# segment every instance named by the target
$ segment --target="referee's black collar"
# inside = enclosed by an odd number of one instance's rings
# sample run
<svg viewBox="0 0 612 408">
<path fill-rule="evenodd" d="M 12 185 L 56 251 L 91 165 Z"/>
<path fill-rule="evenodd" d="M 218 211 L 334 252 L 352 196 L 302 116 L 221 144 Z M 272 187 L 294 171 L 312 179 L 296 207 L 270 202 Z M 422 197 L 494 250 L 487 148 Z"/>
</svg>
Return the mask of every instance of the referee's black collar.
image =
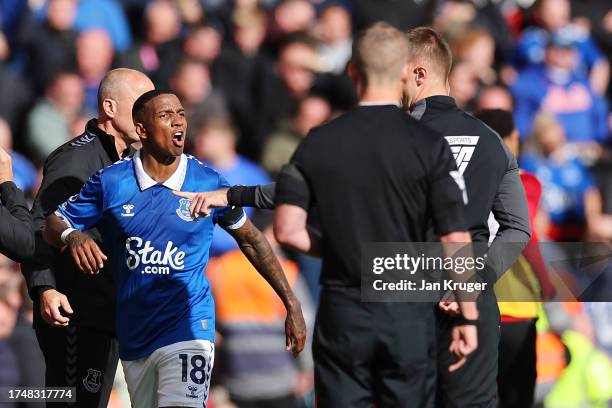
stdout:
<svg viewBox="0 0 612 408">
<path fill-rule="evenodd" d="M 86 125 L 85 129 L 88 134 L 96 136 L 100 141 L 104 150 L 107 154 L 111 161 L 115 162 L 121 159 L 117 153 L 116 148 L 114 141 L 114 137 L 108 134 L 101 129 L 98 125 L 98 120 L 94 118 L 89 120 Z M 125 157 L 135 151 L 131 146 L 127 146 L 129 147 L 123 152 L 122 157 Z"/>
<path fill-rule="evenodd" d="M 452 108 L 457 106 L 454 98 L 446 95 L 435 95 L 420 100 L 414 104 L 410 111 L 410 115 L 415 119 L 420 120 L 424 114 L 427 109 L 436 108 L 444 109 L 445 108 Z"/>
</svg>

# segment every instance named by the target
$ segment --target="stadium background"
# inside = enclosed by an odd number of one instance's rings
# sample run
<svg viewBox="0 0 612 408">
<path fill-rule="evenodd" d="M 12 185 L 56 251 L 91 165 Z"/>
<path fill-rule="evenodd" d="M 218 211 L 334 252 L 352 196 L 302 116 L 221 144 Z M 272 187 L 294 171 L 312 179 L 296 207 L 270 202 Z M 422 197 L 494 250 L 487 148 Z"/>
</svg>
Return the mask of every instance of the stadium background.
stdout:
<svg viewBox="0 0 612 408">
<path fill-rule="evenodd" d="M 539 176 L 545 190 L 536 226 L 541 241 L 610 242 L 612 238 L 612 173 L 609 63 L 612 50 L 612 12 L 609 0 L 547 0 L 535 4 L 529 0 L 401 0 L 0 0 L 0 146 L 12 152 L 16 183 L 30 198 L 35 195 L 44 158 L 59 145 L 82 132 L 87 119 L 96 116 L 96 91 L 101 77 L 112 67 L 131 67 L 147 73 L 159 88 L 170 88 L 181 97 L 189 118 L 189 152 L 218 169 L 233 184 L 258 184 L 273 179 L 307 131 L 351 107 L 357 100 L 345 72 L 353 34 L 373 21 L 385 20 L 404 30 L 421 25 L 433 25 L 449 40 L 455 57 L 450 79 L 451 93 L 461 107 L 471 112 L 485 108 L 513 109 L 523 148 L 520 165 Z M 227 407 L 227 394 L 246 400 L 274 394 L 295 394 L 308 406 L 312 400 L 312 361 L 307 353 L 295 363 L 282 352 L 282 306 L 237 253 L 230 237 L 217 230 L 209 274 L 216 292 L 220 333 L 213 397 L 214 407 Z M 595 361 L 603 356 L 609 361 L 612 350 L 612 309 L 608 303 L 568 304 L 551 303 L 540 323 L 538 378 L 539 399 L 548 392 L 556 393 L 546 406 L 565 399 L 565 407 L 605 406 L 612 397 L 612 374 Z M 43 380 L 43 362 L 30 326 L 32 305 L 25 293 L 17 265 L 2 257 L 0 267 L 0 384 L 38 385 Z M 283 254 L 286 269 L 302 300 L 304 310 L 311 323 L 318 296 L 318 260 L 293 254 Z M 119 374 L 110 407 L 126 407 L 127 392 Z M 278 350 L 278 364 L 271 368 L 261 364 L 260 349 Z M 278 336 L 259 336 L 251 330 L 247 341 L 243 341 L 245 328 L 269 329 Z M 269 224 L 269 214 L 253 214 L 262 228 Z M 567 350 L 578 350 L 567 367 Z M 611 282 L 604 282 L 601 291 L 612 291 Z"/>
</svg>

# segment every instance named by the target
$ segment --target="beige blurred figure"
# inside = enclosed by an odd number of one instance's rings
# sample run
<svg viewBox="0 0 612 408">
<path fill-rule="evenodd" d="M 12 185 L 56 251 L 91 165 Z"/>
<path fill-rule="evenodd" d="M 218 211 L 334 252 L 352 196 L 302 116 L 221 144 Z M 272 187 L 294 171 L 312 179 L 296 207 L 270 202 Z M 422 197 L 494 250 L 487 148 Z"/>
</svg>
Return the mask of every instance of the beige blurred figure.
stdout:
<svg viewBox="0 0 612 408">
<path fill-rule="evenodd" d="M 28 116 L 27 121 L 28 132 L 27 137 L 29 146 L 33 151 L 37 159 L 41 162 L 54 150 L 72 137 L 71 130 L 71 123 L 78 118 L 82 111 L 85 97 L 84 83 L 81 77 L 75 73 L 66 71 L 57 73 L 45 90 L 45 98 L 38 102 Z"/>
<path fill-rule="evenodd" d="M 478 90 L 478 79 L 469 64 L 461 61 L 456 61 L 453 66 L 449 76 L 450 94 L 455 100 L 457 104 L 461 109 L 470 110 L 470 106 L 477 94 Z"/>
<path fill-rule="evenodd" d="M 288 44 L 281 49 L 277 63 L 277 71 L 281 80 L 287 91 L 293 98 L 300 98 L 306 96 L 310 90 L 314 80 L 314 72 L 321 70 L 320 58 L 312 45 L 301 41 L 297 41 Z"/>
<path fill-rule="evenodd" d="M 279 4 L 273 12 L 273 21 L 276 29 L 283 36 L 291 34 L 310 30 L 314 24 L 316 17 L 316 12 L 312 3 L 305 0 L 287 0 Z"/>
<path fill-rule="evenodd" d="M 17 269 L 17 264 L 0 253 L 0 340 L 9 337 L 13 331 L 17 320 L 19 308 L 21 307 L 22 301 L 20 290 L 22 278 Z"/>
<path fill-rule="evenodd" d="M 513 110 L 513 99 L 508 89 L 498 85 L 492 85 L 482 89 L 478 96 L 476 110 L 478 111 L 482 110 L 499 109 L 512 112 Z"/>
<path fill-rule="evenodd" d="M 321 14 L 317 25 L 314 30 L 314 35 L 321 42 L 317 46 L 317 51 L 320 55 L 326 70 L 335 74 L 341 74 L 345 70 L 352 53 L 352 26 L 351 17 L 348 11 L 343 7 L 336 5 L 331 5 L 324 9 Z"/>
<path fill-rule="evenodd" d="M 154 46 L 162 44 L 175 38 L 179 35 L 181 27 L 181 16 L 179 8 L 176 7 L 174 2 L 167 0 L 155 0 L 148 4 L 145 11 L 146 33 L 147 43 Z"/>
<path fill-rule="evenodd" d="M 200 26 L 192 29 L 188 32 L 183 48 L 183 51 L 186 57 L 194 60 L 203 62 L 208 64 L 217 58 L 221 50 L 223 38 L 218 30 L 210 26 Z"/>
<path fill-rule="evenodd" d="M 234 41 L 242 53 L 247 56 L 251 56 L 256 55 L 264 41 L 267 33 L 267 25 L 268 19 L 266 13 L 262 10 L 257 8 L 253 9 L 248 9 L 238 10 L 232 14 L 233 30 L 233 37 Z"/>
<path fill-rule="evenodd" d="M 286 122 L 280 125 L 280 127 L 271 134 L 264 148 L 261 161 L 265 170 L 272 174 L 276 173 L 288 162 L 302 139 L 311 129 L 324 123 L 331 117 L 332 111 L 329 102 L 323 98 L 318 96 L 309 96 L 300 101 L 297 112 Z"/>
<path fill-rule="evenodd" d="M 114 55 L 114 51 L 111 39 L 108 33 L 101 29 L 92 29 L 81 32 L 77 40 L 76 48 L 77 62 L 79 72 L 89 86 L 93 85 L 97 87 L 100 81 L 111 67 Z"/>
<path fill-rule="evenodd" d="M 478 29 L 468 29 L 458 35 L 451 44 L 453 55 L 457 60 L 465 62 L 475 76 L 485 85 L 492 85 L 497 79 L 497 74 L 493 68 L 495 57 L 495 42 L 492 36 L 486 31 Z"/>
</svg>

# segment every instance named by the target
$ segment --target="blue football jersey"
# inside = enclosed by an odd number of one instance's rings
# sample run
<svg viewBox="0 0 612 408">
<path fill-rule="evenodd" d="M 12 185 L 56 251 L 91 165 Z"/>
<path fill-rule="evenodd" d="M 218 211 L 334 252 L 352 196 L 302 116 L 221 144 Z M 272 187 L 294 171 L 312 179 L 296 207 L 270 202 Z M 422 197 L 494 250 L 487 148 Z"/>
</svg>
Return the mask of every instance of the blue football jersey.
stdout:
<svg viewBox="0 0 612 408">
<path fill-rule="evenodd" d="M 87 182 L 79 194 L 72 197 L 60 206 L 57 213 L 76 229 L 84 231 L 97 226 L 102 235 L 105 253 L 112 268 L 117 289 L 117 334 L 120 358 L 133 361 L 147 356 L 157 349 L 176 342 L 203 338 L 214 343 L 214 302 L 205 272 L 215 223 L 227 229 L 237 229 L 245 223 L 247 217 L 241 209 L 215 209 L 210 217 L 193 221 L 188 210 L 190 200 L 175 196 L 171 190 L 200 192 L 230 187 L 227 181 L 215 171 L 188 155 L 182 155 L 176 172 L 163 183 L 158 183 L 147 175 L 138 152 L 100 171 Z"/>
</svg>

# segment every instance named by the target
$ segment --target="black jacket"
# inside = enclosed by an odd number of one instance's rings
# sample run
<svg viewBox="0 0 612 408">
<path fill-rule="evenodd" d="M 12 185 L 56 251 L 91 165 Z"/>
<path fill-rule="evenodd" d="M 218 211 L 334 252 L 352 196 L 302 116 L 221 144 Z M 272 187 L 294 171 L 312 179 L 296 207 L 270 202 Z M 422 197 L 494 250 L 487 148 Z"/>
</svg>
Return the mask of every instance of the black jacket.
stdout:
<svg viewBox="0 0 612 408">
<path fill-rule="evenodd" d="M 487 252 L 489 272 L 496 274 L 486 276 L 488 282 L 494 281 L 512 265 L 530 238 L 530 229 L 525 191 L 519 176 L 519 171 L 516 159 L 507 148 L 498 134 L 478 119 L 458 108 L 453 98 L 446 96 L 433 96 L 420 101 L 412 108 L 411 115 L 429 128 L 445 136 L 455 157 L 458 169 L 464 177 L 468 199 L 466 210 L 466 221 L 473 241 L 483 243 L 477 247 L 486 248 L 490 235 L 488 221 L 491 212 L 500 225 L 495 238 Z"/>
<path fill-rule="evenodd" d="M 66 295 L 74 311 L 71 319 L 75 324 L 97 328 L 112 333 L 115 329 L 115 292 L 111 270 L 107 266 L 97 275 L 87 275 L 79 271 L 74 264 L 69 252 L 62 253 L 54 248 L 50 248 L 41 235 L 46 216 L 55 211 L 60 204 L 79 192 L 90 176 L 120 159 L 116 151 L 113 137 L 103 132 L 97 125 L 97 120 L 93 119 L 88 122 L 84 134 L 61 146 L 49 155 L 43 169 L 43 180 L 32 209 L 36 239 L 35 257 L 23 267 L 30 294 L 34 301 L 38 301 L 40 289 L 51 286 Z M 87 231 L 100 244 L 101 238 L 97 230 Z M 39 313 L 35 306 L 35 313 Z"/>
<path fill-rule="evenodd" d="M 18 189 L 14 183 L 10 181 L 0 184 L 0 252 L 12 259 L 19 262 L 24 259 L 29 258 L 34 253 L 34 232 L 31 217 L 22 191 Z"/>
</svg>

